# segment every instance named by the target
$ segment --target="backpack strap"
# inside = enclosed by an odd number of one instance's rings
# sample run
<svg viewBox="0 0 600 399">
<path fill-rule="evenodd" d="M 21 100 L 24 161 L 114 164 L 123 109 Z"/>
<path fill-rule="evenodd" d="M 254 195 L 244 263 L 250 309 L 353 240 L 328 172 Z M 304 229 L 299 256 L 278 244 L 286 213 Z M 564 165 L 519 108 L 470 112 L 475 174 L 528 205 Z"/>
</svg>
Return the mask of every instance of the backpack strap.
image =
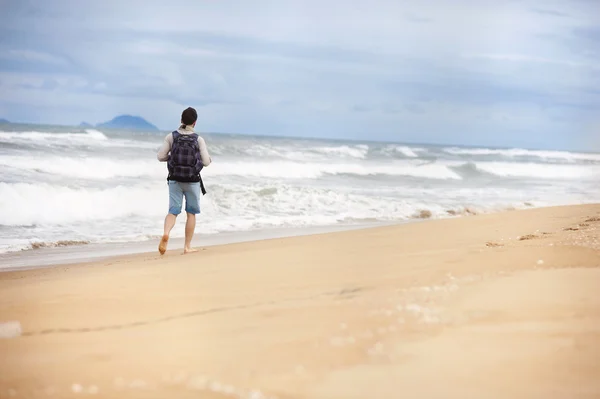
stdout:
<svg viewBox="0 0 600 399">
<path fill-rule="evenodd" d="M 201 181 L 199 181 L 202 194 L 203 195 L 205 195 L 207 192 L 204 185 L 201 175 L 199 176 L 200 180 Z"/>
</svg>

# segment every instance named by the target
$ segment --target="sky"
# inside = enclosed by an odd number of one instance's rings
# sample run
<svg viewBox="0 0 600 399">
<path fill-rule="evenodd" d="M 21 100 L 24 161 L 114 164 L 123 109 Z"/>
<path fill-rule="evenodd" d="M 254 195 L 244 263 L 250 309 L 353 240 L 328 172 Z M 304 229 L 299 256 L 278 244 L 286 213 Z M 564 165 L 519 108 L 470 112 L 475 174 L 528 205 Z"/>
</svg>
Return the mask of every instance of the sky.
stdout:
<svg viewBox="0 0 600 399">
<path fill-rule="evenodd" d="M 288 0 L 152 1 L 0 0 L 0 117 L 16 122 L 62 124 L 101 123 L 121 114 L 139 115 L 166 131 L 177 128 L 182 110 L 190 105 L 198 110 L 198 131 L 408 142 L 600 150 L 600 1 L 434 0 L 409 1 L 395 0 Z"/>
</svg>

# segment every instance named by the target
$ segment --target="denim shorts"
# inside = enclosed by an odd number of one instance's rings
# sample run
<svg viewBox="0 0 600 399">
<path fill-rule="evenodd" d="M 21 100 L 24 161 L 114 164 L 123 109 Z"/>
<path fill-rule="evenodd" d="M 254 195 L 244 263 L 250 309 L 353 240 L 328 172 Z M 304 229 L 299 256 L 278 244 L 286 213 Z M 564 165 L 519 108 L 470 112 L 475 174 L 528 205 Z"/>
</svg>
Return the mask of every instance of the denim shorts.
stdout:
<svg viewBox="0 0 600 399">
<path fill-rule="evenodd" d="M 186 203 L 185 212 L 192 214 L 200 214 L 200 206 L 199 202 L 200 198 L 200 182 L 192 182 L 188 183 L 184 182 L 171 181 L 168 181 L 169 193 L 169 214 L 179 215 L 181 212 L 184 196 Z"/>
</svg>

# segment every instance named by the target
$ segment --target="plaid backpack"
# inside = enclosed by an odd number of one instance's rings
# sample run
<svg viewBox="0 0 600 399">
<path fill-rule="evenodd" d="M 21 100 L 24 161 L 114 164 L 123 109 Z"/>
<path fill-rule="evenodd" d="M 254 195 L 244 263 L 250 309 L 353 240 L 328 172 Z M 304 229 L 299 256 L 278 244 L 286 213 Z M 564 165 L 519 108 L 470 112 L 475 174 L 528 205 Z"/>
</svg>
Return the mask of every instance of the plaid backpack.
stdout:
<svg viewBox="0 0 600 399">
<path fill-rule="evenodd" d="M 169 175 L 169 180 L 182 181 L 180 182 L 198 181 L 203 165 L 201 160 L 197 134 L 183 134 L 173 131 L 173 144 L 171 148 L 170 156 L 167 164 Z"/>
</svg>

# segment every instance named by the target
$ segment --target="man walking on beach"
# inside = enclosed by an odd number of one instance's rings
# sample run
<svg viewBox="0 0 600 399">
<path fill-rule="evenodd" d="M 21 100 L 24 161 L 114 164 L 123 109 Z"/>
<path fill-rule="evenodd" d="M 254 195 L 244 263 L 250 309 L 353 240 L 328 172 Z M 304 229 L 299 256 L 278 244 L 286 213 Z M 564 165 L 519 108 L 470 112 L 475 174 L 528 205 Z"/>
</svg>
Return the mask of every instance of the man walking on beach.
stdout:
<svg viewBox="0 0 600 399">
<path fill-rule="evenodd" d="M 182 112 L 181 119 L 181 126 L 175 131 L 166 136 L 162 145 L 158 152 L 157 157 L 160 162 L 167 162 L 168 171 L 169 203 L 169 210 L 164 222 L 164 233 L 158 248 L 161 255 L 166 251 L 170 233 L 175 224 L 177 216 L 181 213 L 183 199 L 185 196 L 187 219 L 185 229 L 185 239 L 184 254 L 198 251 L 190 247 L 196 224 L 196 215 L 200 213 L 200 192 L 206 194 L 200 174 L 203 167 L 210 165 L 211 161 L 204 139 L 198 136 L 194 131 L 197 119 L 197 111 L 193 108 L 189 107 Z"/>
</svg>

